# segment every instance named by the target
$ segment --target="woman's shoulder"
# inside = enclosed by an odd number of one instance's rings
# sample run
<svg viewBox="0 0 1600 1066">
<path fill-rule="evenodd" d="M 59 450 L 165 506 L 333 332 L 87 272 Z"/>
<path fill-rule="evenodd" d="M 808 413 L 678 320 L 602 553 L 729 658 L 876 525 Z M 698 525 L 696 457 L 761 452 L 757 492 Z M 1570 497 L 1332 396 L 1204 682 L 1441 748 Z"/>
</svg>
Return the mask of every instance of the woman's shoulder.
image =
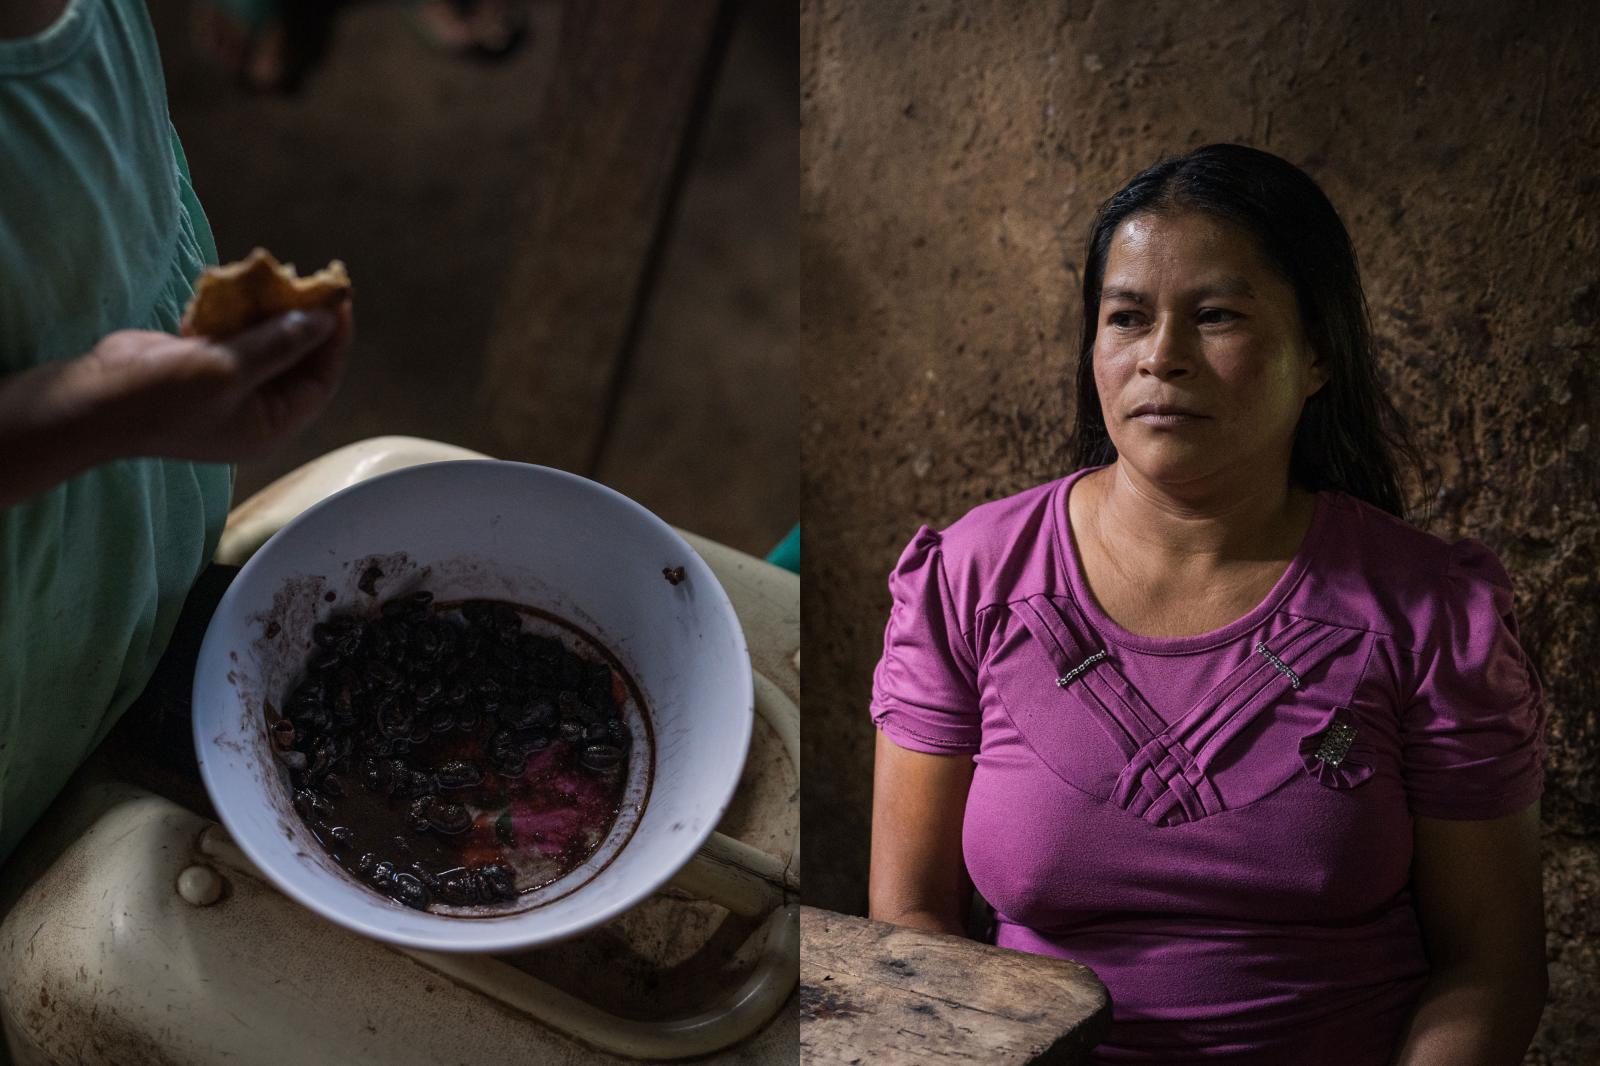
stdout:
<svg viewBox="0 0 1600 1066">
<path fill-rule="evenodd" d="M 897 573 L 936 568 L 957 611 L 969 618 L 988 605 L 1009 600 L 1016 595 L 1053 589 L 1057 586 L 1056 529 L 1054 516 L 1061 488 L 1068 479 L 1063 478 L 976 505 L 942 528 L 924 525 L 904 551 Z"/>
<path fill-rule="evenodd" d="M 1345 492 L 1326 490 L 1327 521 L 1322 535 L 1321 566 L 1313 568 L 1312 597 L 1323 601 L 1331 616 L 1364 617 L 1370 628 L 1390 631 L 1400 643 L 1414 649 L 1430 641 L 1450 619 L 1479 609 L 1483 602 L 1500 603 L 1509 611 L 1512 581 L 1493 549 L 1476 537 L 1447 539 Z"/>
</svg>

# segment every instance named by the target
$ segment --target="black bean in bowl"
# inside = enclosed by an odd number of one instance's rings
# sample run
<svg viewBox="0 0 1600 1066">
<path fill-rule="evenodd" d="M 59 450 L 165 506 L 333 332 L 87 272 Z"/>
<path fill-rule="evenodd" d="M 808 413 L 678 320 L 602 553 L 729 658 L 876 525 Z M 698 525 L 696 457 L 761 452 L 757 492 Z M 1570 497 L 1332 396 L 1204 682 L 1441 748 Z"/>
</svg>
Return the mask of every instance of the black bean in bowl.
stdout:
<svg viewBox="0 0 1600 1066">
<path fill-rule="evenodd" d="M 313 652 L 305 673 L 269 728 L 275 749 L 286 768 L 296 810 L 328 853 L 350 873 L 384 895 L 417 909 L 494 906 L 553 882 L 579 865 L 607 838 L 623 800 L 633 742 L 623 715 L 629 684 L 602 656 L 581 655 L 557 637 L 531 632 L 524 620 L 541 612 L 498 601 L 434 602 L 432 592 L 416 591 L 385 601 L 375 614 L 340 613 L 313 627 Z"/>
</svg>

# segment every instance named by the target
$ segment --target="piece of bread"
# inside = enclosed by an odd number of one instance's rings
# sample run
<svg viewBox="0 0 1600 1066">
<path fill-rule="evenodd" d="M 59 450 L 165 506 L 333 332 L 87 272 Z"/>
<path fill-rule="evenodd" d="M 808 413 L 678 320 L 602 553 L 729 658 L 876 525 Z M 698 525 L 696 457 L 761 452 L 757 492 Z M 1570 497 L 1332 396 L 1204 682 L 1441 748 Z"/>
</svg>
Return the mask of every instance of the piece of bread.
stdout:
<svg viewBox="0 0 1600 1066">
<path fill-rule="evenodd" d="M 247 258 L 225 266 L 207 268 L 201 275 L 179 326 L 183 335 L 224 339 L 275 315 L 289 311 L 319 308 L 336 309 L 353 291 L 343 262 L 334 259 L 326 268 L 304 278 L 298 277 L 292 264 L 282 265 L 265 249 L 257 248 Z"/>
</svg>

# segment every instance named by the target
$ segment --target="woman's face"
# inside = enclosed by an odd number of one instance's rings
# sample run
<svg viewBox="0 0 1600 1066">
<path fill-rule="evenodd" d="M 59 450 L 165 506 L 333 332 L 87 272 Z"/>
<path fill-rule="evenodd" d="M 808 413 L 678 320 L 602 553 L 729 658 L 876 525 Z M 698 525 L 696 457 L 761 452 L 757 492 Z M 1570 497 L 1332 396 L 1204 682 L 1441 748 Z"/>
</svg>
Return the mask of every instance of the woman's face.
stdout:
<svg viewBox="0 0 1600 1066">
<path fill-rule="evenodd" d="M 1223 473 L 1286 476 L 1293 437 L 1305 400 L 1327 381 L 1307 346 L 1294 293 L 1244 230 L 1208 215 L 1184 211 L 1136 215 L 1124 221 L 1114 233 L 1105 268 L 1092 363 L 1106 427 L 1120 459 L 1151 480 L 1177 485 Z M 1138 412 L 1143 405 L 1171 405 L 1194 413 L 1186 418 Z"/>
</svg>

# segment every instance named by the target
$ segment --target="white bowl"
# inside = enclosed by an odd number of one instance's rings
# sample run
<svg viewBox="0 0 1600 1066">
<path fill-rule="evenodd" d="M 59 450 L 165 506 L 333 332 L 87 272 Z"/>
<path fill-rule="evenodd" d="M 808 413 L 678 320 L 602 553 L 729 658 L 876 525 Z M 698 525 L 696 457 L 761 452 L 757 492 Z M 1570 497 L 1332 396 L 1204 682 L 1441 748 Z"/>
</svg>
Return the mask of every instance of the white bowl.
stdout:
<svg viewBox="0 0 1600 1066">
<path fill-rule="evenodd" d="M 595 482 L 550 468 L 504 461 L 472 460 L 411 467 L 356 484 L 307 509 L 270 539 L 234 578 L 208 627 L 194 678 L 194 733 L 202 777 L 222 821 L 243 852 L 285 894 L 343 927 L 402 946 L 440 951 L 499 952 L 530 948 L 576 935 L 622 914 L 654 892 L 694 855 L 717 825 L 738 784 L 753 729 L 753 682 L 745 637 L 726 594 L 708 566 L 668 525 L 637 503 Z M 511 913 L 466 917 L 411 910 L 368 889 L 331 859 L 293 809 L 287 779 L 267 734 L 267 704 L 281 708 L 305 670 L 314 622 L 421 587 L 441 599 L 503 599 L 547 611 L 587 631 L 615 656 L 643 693 L 645 710 L 629 722 L 635 736 L 626 801 L 608 837 L 588 860 L 553 884 L 521 898 Z M 375 599 L 357 586 L 373 563 L 383 571 Z M 662 570 L 682 566 L 685 578 L 673 585 Z"/>
</svg>

